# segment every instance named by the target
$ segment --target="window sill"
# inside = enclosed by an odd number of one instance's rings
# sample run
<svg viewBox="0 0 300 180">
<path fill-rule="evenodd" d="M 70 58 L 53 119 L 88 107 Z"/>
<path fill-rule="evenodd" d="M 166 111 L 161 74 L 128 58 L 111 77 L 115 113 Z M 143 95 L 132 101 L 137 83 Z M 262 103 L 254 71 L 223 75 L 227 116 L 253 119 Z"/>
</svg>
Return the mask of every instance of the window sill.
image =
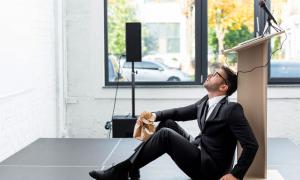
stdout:
<svg viewBox="0 0 300 180">
<path fill-rule="evenodd" d="M 137 100 L 157 100 L 168 99 L 191 100 L 198 99 L 202 97 L 207 93 L 203 85 L 170 85 L 166 86 L 158 85 L 150 85 L 152 86 L 144 85 L 140 85 L 136 87 L 136 92 L 135 92 Z M 267 91 L 267 95 L 268 99 L 300 99 L 300 85 L 294 85 L 296 84 L 289 85 L 268 85 Z M 110 99 L 114 97 L 115 93 L 116 86 L 106 86 L 102 88 L 103 92 L 94 98 L 99 99 L 104 99 L 108 98 Z M 119 86 L 119 90 L 118 99 L 131 99 L 131 86 Z M 236 93 L 229 98 L 236 99 Z"/>
<path fill-rule="evenodd" d="M 135 85 L 136 88 L 147 88 L 151 89 L 158 88 L 201 88 L 204 86 L 202 85 Z M 114 85 L 109 85 L 111 86 L 104 86 L 101 88 L 106 89 L 114 89 L 118 86 Z M 121 86 L 117 87 L 119 88 L 131 88 L 131 86 L 129 85 L 123 85 Z"/>
</svg>

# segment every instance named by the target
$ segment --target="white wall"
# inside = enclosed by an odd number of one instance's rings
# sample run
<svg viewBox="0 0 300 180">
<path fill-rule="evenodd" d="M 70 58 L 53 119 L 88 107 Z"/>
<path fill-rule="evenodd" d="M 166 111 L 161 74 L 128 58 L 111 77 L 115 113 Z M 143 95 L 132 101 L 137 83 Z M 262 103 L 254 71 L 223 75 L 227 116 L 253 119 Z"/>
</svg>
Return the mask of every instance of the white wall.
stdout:
<svg viewBox="0 0 300 180">
<path fill-rule="evenodd" d="M 10 0 L 0 2 L 0 148 L 0 161 L 1 161 L 18 151 L 40 137 L 56 137 L 56 97 L 55 44 L 55 31 L 54 0 Z"/>
<path fill-rule="evenodd" d="M 85 1 L 87 0 L 67 0 L 65 4 L 66 12 L 66 18 L 65 18 L 67 42 L 68 86 L 68 91 L 67 122 L 70 137 L 86 137 L 97 138 L 106 137 L 108 132 L 104 130 L 104 123 L 111 119 L 115 89 L 113 88 L 104 88 L 104 18 L 103 1 L 95 0 Z M 288 137 L 300 144 L 300 112 L 300 90 L 299 86 L 293 87 L 280 87 L 277 86 L 268 88 L 268 137 Z M 200 86 L 186 88 L 182 87 L 170 88 L 158 88 L 154 87 L 150 88 L 146 87 L 136 89 L 136 113 L 138 114 L 144 110 L 154 111 L 169 108 L 187 105 L 196 101 L 205 94 L 205 90 Z M 127 114 L 131 112 L 131 90 L 128 88 L 120 88 L 118 95 L 118 99 L 115 114 Z M 197 134 L 197 127 L 196 122 L 186 123 L 185 127 L 195 135 Z M 235 100 L 235 95 L 232 99 Z"/>
</svg>

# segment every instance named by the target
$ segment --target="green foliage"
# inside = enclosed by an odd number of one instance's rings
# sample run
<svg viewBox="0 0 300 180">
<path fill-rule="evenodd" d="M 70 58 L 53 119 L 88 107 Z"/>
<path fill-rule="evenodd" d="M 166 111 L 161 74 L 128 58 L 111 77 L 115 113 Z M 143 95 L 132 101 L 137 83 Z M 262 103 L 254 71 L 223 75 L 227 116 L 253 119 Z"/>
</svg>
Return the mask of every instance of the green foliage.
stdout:
<svg viewBox="0 0 300 180">
<path fill-rule="evenodd" d="M 280 36 L 275 36 L 277 37 L 273 37 L 273 48 L 272 46 L 273 51 L 274 51 L 280 48 L 281 44 L 281 41 Z M 275 59 L 279 59 L 280 54 L 281 56 L 282 51 L 278 50 L 280 51 L 277 51 L 271 56 Z"/>
<path fill-rule="evenodd" d="M 242 25 L 241 28 L 242 29 L 234 30 L 228 30 L 228 34 L 227 32 L 224 39 L 224 47 L 225 49 L 229 49 L 237 45 L 242 42 L 250 39 L 253 38 L 253 33 L 249 31 L 248 27 L 246 25 Z M 227 63 L 232 64 L 236 63 L 237 62 L 237 58 L 235 54 L 229 54 L 227 57 Z"/>
<path fill-rule="evenodd" d="M 125 26 L 126 22 L 135 22 L 136 20 L 135 8 L 130 5 L 126 0 L 119 0 L 117 1 L 108 1 L 108 9 L 107 13 L 108 19 L 108 26 L 107 30 L 108 36 L 108 48 L 109 54 L 115 54 L 119 55 L 121 54 L 125 54 Z"/>
<path fill-rule="evenodd" d="M 216 33 L 214 29 L 215 28 L 209 28 L 208 35 L 208 44 L 210 48 L 211 48 L 213 53 L 216 54 L 218 51 L 218 41 Z"/>
<path fill-rule="evenodd" d="M 224 47 L 225 49 L 229 49 L 237 45 L 242 42 L 250 39 L 253 38 L 253 33 L 249 31 L 247 26 L 242 24 L 241 29 L 235 30 L 228 29 L 227 33 L 225 34 L 224 41 Z M 213 27 L 209 29 L 208 38 L 208 43 L 209 47 L 215 55 L 214 60 L 216 60 L 218 51 L 218 41 L 217 36 Z M 236 61 L 236 57 L 233 55 L 229 55 L 227 60 L 229 64 L 230 63 L 235 63 Z"/>
<path fill-rule="evenodd" d="M 218 60 L 217 59 L 218 47 L 218 41 L 216 33 L 214 28 L 209 28 L 208 35 L 208 44 L 209 48 L 213 54 L 214 55 L 213 60 L 214 61 Z"/>
<path fill-rule="evenodd" d="M 229 31 L 225 34 L 224 43 L 224 48 L 227 49 L 231 48 L 237 45 L 242 42 L 250 39 L 253 38 L 253 33 L 249 31 L 247 26 L 242 24 L 241 29 L 235 30 L 227 30 Z"/>
</svg>

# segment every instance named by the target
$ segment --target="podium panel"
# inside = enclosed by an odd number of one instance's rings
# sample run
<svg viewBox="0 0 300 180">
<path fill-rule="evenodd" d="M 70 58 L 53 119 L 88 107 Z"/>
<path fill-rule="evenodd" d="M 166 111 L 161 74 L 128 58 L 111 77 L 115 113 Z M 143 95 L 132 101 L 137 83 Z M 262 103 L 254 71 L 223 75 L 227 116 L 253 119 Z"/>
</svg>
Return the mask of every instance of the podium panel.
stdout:
<svg viewBox="0 0 300 180">
<path fill-rule="evenodd" d="M 267 167 L 266 162 L 266 142 L 267 130 L 266 126 L 267 120 L 267 77 L 268 71 L 266 66 L 262 68 L 258 68 L 251 72 L 244 73 L 240 72 L 238 78 L 237 101 L 243 106 L 246 118 L 247 118 L 252 129 L 258 141 L 259 147 L 258 151 L 254 160 L 246 175 L 248 177 L 266 177 L 266 171 Z M 264 41 L 264 43 L 250 48 L 239 51 L 238 56 L 238 71 L 246 71 L 256 67 L 265 65 L 267 63 L 268 53 L 268 43 Z M 242 148 L 238 148 L 238 156 L 240 153 Z"/>
</svg>

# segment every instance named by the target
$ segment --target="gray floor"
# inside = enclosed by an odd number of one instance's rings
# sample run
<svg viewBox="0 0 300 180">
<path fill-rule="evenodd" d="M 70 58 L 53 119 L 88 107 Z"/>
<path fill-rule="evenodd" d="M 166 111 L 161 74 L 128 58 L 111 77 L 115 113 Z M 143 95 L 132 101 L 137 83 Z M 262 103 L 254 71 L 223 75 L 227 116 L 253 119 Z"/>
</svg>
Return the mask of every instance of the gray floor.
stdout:
<svg viewBox="0 0 300 180">
<path fill-rule="evenodd" d="M 0 163 L 0 180 L 92 180 L 87 173 L 93 169 L 104 169 L 123 160 L 131 155 L 134 149 L 140 142 L 133 139 L 119 139 L 39 139 L 14 155 Z M 287 139 L 268 139 L 268 169 L 278 170 L 283 177 L 287 180 L 298 180 L 296 173 L 300 171 L 300 148 Z M 165 155 L 141 169 L 142 180 L 158 179 L 165 180 L 187 180 L 189 179 L 172 161 L 167 155 Z"/>
</svg>

